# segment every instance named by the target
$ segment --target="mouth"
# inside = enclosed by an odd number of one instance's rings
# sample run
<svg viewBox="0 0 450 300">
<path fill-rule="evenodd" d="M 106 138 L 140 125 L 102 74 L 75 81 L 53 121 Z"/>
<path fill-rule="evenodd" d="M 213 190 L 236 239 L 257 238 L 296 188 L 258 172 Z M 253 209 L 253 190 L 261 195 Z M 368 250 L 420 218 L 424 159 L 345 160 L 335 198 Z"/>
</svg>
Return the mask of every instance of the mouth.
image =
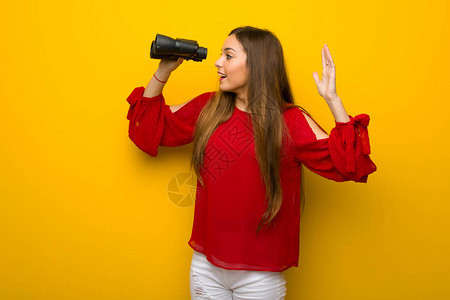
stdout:
<svg viewBox="0 0 450 300">
<path fill-rule="evenodd" d="M 220 80 L 221 81 L 227 77 L 228 76 L 222 73 L 218 72 L 218 73 L 220 77 L 219 81 Z"/>
</svg>

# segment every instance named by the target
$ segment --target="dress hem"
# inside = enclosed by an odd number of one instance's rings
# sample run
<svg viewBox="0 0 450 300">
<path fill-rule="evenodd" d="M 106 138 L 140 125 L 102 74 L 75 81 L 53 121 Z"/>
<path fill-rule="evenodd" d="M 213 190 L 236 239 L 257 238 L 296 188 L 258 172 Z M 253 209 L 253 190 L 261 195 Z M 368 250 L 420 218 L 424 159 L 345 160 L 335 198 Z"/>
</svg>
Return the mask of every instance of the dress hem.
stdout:
<svg viewBox="0 0 450 300">
<path fill-rule="evenodd" d="M 281 272 L 282 272 L 292 267 L 298 267 L 298 263 L 291 263 L 286 265 L 282 267 L 268 268 L 263 266 L 259 266 L 245 265 L 247 266 L 242 268 L 236 267 L 232 267 L 232 263 L 226 263 L 218 259 L 211 255 L 207 255 L 205 248 L 198 244 L 194 242 L 195 243 L 197 247 L 192 246 L 192 241 L 191 241 L 187 243 L 193 250 L 203 254 L 210 263 L 217 267 L 218 267 L 229 270 L 235 270 L 258 271 Z"/>
</svg>

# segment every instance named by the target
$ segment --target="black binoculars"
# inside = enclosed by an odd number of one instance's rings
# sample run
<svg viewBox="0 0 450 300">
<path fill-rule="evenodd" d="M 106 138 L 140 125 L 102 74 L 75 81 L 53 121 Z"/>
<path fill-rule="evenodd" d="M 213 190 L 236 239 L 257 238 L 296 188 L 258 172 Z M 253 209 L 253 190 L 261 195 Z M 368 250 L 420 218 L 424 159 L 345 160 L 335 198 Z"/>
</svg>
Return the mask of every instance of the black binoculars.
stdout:
<svg viewBox="0 0 450 300">
<path fill-rule="evenodd" d="M 207 49 L 203 47 L 199 47 L 198 43 L 194 40 L 180 39 L 181 38 L 174 39 L 157 33 L 155 40 L 151 43 L 150 58 L 157 59 L 163 59 L 176 60 L 180 57 L 182 57 L 186 60 L 201 61 L 206 58 L 207 54 Z"/>
</svg>

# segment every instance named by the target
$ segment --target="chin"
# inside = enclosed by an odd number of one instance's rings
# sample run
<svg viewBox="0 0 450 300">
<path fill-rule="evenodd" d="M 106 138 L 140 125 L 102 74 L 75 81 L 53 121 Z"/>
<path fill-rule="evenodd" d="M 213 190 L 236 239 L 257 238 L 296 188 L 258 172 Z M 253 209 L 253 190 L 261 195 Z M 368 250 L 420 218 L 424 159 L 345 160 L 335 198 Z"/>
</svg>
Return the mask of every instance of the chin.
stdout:
<svg viewBox="0 0 450 300">
<path fill-rule="evenodd" d="M 219 85 L 219 89 L 224 92 L 231 92 L 235 93 L 235 89 L 231 89 L 229 88 L 223 87 Z"/>
</svg>

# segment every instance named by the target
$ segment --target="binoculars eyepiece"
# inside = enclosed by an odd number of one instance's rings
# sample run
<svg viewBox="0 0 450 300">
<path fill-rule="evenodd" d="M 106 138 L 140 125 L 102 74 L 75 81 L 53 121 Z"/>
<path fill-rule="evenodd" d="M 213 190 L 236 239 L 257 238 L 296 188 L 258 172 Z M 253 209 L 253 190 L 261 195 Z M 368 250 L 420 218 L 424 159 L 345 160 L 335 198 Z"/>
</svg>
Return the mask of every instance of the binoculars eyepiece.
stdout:
<svg viewBox="0 0 450 300">
<path fill-rule="evenodd" d="M 182 57 L 186 60 L 201 61 L 206 58 L 207 54 L 207 49 L 203 47 L 199 47 L 198 43 L 194 40 L 180 39 L 181 38 L 174 39 L 157 33 L 155 40 L 151 43 L 150 58 L 157 59 L 163 59 L 176 60 L 180 57 Z"/>
</svg>

